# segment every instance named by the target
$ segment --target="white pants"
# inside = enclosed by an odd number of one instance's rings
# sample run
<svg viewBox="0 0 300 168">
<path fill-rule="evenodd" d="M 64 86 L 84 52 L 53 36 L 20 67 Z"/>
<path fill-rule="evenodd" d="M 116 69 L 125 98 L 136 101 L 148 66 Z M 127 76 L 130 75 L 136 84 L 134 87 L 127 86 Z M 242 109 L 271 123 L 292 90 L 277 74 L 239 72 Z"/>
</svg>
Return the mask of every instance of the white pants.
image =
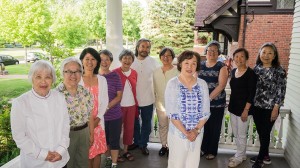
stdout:
<svg viewBox="0 0 300 168">
<path fill-rule="evenodd" d="M 198 168 L 200 163 L 200 152 L 203 135 L 203 131 L 201 131 L 201 132 L 193 143 L 188 143 L 191 142 L 187 139 L 182 139 L 177 135 L 171 134 L 169 131 L 168 136 L 169 156 L 168 161 L 168 168 Z"/>
<path fill-rule="evenodd" d="M 250 122 L 250 117 L 252 117 L 252 115 L 248 116 L 248 118 L 246 122 L 244 122 L 242 121 L 240 116 L 237 116 L 231 113 L 230 114 L 231 125 L 233 132 L 234 136 L 237 147 L 237 151 L 235 155 L 235 158 L 240 161 L 242 161 L 244 156 L 246 156 L 247 135 L 248 126 L 249 120 Z"/>
</svg>

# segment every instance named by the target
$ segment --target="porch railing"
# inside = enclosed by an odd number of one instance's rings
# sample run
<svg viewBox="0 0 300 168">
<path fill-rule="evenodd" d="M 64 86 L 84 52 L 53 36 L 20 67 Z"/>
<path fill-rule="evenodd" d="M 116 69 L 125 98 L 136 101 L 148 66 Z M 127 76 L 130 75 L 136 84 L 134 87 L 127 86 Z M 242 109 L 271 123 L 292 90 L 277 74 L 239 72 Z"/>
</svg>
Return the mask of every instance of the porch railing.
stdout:
<svg viewBox="0 0 300 168">
<path fill-rule="evenodd" d="M 290 109 L 284 107 L 280 109 L 279 116 L 275 123 L 271 132 L 271 139 L 270 141 L 269 152 L 272 153 L 284 154 L 283 143 L 283 124 L 286 118 L 290 113 Z M 234 141 L 229 115 L 228 109 L 226 108 L 225 110 L 225 114 L 223 120 L 221 132 L 220 137 L 219 146 L 220 148 L 231 149 L 236 149 L 235 141 Z M 252 117 L 250 117 L 249 126 L 248 125 L 247 151 L 259 151 L 259 147 L 260 145 L 258 136 L 254 122 Z M 152 132 L 150 136 L 150 141 L 153 142 L 160 142 L 160 140 L 158 130 L 159 125 L 158 125 L 156 113 L 154 113 L 152 128 Z M 230 89 L 226 89 L 227 97 L 228 99 L 230 96 Z"/>
</svg>

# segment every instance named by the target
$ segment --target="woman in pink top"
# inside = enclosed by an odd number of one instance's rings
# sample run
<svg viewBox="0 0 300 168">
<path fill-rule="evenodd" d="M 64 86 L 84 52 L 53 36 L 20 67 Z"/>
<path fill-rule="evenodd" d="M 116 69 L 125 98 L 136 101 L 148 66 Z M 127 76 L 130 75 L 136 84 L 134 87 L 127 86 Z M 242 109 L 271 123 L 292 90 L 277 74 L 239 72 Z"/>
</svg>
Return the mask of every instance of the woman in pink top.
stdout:
<svg viewBox="0 0 300 168">
<path fill-rule="evenodd" d="M 93 111 L 94 123 L 94 142 L 90 148 L 89 153 L 89 168 L 99 168 L 101 160 L 100 155 L 106 152 L 107 148 L 104 127 L 104 120 L 103 116 L 105 112 L 108 105 L 108 95 L 107 84 L 106 79 L 98 74 L 99 69 L 101 60 L 99 53 L 95 49 L 91 48 L 87 48 L 82 51 L 80 58 L 82 62 L 84 70 L 81 83 L 91 92 L 94 97 L 94 107 Z"/>
</svg>

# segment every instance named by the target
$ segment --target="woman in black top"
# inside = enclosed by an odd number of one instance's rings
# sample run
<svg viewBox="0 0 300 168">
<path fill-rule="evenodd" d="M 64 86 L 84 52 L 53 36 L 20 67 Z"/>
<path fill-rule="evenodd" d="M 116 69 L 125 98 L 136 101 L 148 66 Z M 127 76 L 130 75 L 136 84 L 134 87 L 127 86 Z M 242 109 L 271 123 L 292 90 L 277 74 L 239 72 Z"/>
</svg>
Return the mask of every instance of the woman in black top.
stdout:
<svg viewBox="0 0 300 168">
<path fill-rule="evenodd" d="M 231 124 L 235 140 L 237 146 L 237 150 L 235 155 L 229 159 L 228 167 L 235 167 L 242 163 L 246 158 L 246 152 L 247 134 L 249 117 L 247 116 L 251 114 L 250 108 L 253 103 L 253 99 L 255 94 L 256 76 L 253 70 L 247 66 L 247 60 L 249 59 L 249 55 L 247 50 L 243 48 L 238 48 L 233 54 L 233 60 L 237 67 L 231 71 L 231 78 L 230 82 L 231 92 L 229 105 L 228 109 L 230 113 Z"/>
<path fill-rule="evenodd" d="M 270 133 L 279 113 L 279 109 L 282 105 L 285 97 L 286 89 L 286 73 L 284 69 L 280 66 L 279 60 L 278 51 L 276 47 L 273 43 L 266 43 L 262 45 L 259 51 L 259 54 L 256 61 L 256 66 L 254 67 L 254 71 L 257 76 L 256 94 L 254 100 L 253 118 L 256 125 L 257 131 L 259 135 L 260 144 L 260 148 L 258 156 L 250 159 L 250 160 L 255 162 L 251 168 L 261 168 L 265 164 L 270 164 L 271 162 L 269 155 Z"/>
</svg>

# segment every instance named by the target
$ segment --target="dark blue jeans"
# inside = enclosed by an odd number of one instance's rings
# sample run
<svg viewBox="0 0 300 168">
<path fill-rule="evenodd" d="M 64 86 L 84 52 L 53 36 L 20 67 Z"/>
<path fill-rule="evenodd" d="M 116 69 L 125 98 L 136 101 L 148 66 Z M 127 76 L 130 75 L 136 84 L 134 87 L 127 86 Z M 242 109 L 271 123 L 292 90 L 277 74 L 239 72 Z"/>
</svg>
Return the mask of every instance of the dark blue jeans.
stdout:
<svg viewBox="0 0 300 168">
<path fill-rule="evenodd" d="M 140 149 L 142 147 L 147 147 L 147 143 L 149 142 L 149 136 L 151 132 L 151 128 L 153 112 L 153 104 L 152 104 L 148 106 L 139 106 L 138 109 L 142 122 L 140 127 L 140 123 L 139 118 L 137 118 L 135 119 L 134 132 L 134 144 L 135 144 L 139 145 Z"/>
</svg>

